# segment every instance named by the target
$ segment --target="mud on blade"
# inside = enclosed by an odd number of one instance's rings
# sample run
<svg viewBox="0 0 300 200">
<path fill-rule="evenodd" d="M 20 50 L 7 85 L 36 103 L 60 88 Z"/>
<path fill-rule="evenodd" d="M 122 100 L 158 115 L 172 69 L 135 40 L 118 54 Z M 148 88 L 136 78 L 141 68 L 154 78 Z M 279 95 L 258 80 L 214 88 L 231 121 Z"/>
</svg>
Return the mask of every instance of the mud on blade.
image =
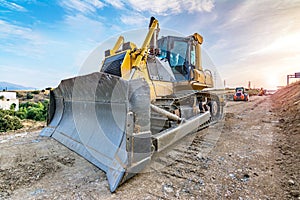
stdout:
<svg viewBox="0 0 300 200">
<path fill-rule="evenodd" d="M 107 177 L 111 191 L 115 191 L 118 185 L 143 169 L 150 161 L 151 153 L 150 111 L 150 95 L 148 83 L 141 79 L 127 81 L 122 78 L 103 73 L 97 72 L 92 74 L 77 77 L 61 81 L 60 85 L 50 93 L 50 102 L 48 126 L 42 130 L 41 135 L 55 138 L 58 141 L 106 172 Z"/>
</svg>

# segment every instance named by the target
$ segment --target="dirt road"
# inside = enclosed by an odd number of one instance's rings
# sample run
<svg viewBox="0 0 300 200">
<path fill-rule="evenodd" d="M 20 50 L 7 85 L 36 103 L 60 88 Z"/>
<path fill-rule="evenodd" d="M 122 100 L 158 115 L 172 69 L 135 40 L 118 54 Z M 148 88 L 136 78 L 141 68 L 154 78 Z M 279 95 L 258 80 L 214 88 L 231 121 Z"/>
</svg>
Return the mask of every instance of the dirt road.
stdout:
<svg viewBox="0 0 300 200">
<path fill-rule="evenodd" d="M 299 199 L 297 194 L 293 195 L 287 194 L 282 188 L 280 182 L 282 172 L 278 164 L 277 136 L 280 131 L 279 121 L 271 109 L 272 103 L 269 96 L 265 97 L 254 97 L 248 102 L 228 102 L 224 120 L 206 129 L 191 135 L 171 150 L 153 159 L 152 164 L 142 173 L 131 179 L 119 187 L 115 193 L 111 194 L 104 173 L 51 138 L 43 138 L 38 136 L 38 132 L 4 136 L 0 136 L 0 199 L 279 199 L 290 198 Z M 293 184 L 298 184 L 296 180 L 286 180 Z"/>
</svg>

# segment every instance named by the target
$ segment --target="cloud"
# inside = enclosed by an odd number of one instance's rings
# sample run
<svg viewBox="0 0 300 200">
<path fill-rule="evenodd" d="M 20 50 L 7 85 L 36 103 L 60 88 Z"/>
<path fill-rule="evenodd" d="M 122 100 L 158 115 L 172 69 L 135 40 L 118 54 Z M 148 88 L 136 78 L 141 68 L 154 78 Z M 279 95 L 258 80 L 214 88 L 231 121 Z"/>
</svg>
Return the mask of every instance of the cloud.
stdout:
<svg viewBox="0 0 300 200">
<path fill-rule="evenodd" d="M 18 38 L 22 38 L 28 40 L 32 40 L 36 37 L 33 33 L 32 35 L 32 30 L 28 28 L 23 27 L 11 24 L 5 21 L 0 19 L 0 38 L 14 37 Z"/>
<path fill-rule="evenodd" d="M 13 24 L 3 20 L 0 20 L 0 38 L 2 41 L 0 44 L 1 50 L 7 52 L 14 53 L 17 55 L 30 55 L 35 57 L 42 53 L 43 52 L 41 46 L 42 45 L 47 43 L 45 39 L 40 35 L 32 30 L 32 29 L 16 25 Z"/>
<path fill-rule="evenodd" d="M 201 12 L 211 12 L 214 7 L 214 1 L 212 0 L 173 0 L 171 1 L 167 0 L 145 1 L 133 0 L 129 0 L 128 3 L 132 8 L 140 12 L 148 12 L 151 14 L 158 15 L 162 15 L 164 16 L 172 14 L 178 14 L 186 12 L 190 13 Z"/>
<path fill-rule="evenodd" d="M 58 72 L 50 67 L 48 68 L 43 68 L 43 70 L 42 71 L 40 66 L 33 66 L 32 68 L 26 67 L 25 69 L 24 64 L 20 63 L 16 63 L 7 65 L 0 64 L 0 80 L 11 82 L 16 84 L 28 86 L 36 88 L 42 89 L 49 86 L 54 87 L 58 85 L 60 81 L 61 80 L 66 78 L 67 77 L 71 77 L 75 75 L 76 74 L 67 73 L 63 71 Z M 30 78 L 30 77 L 34 77 L 35 78 Z M 39 69 L 41 70 L 36 70 Z"/>
<path fill-rule="evenodd" d="M 118 9 L 123 9 L 125 5 L 122 1 L 123 0 L 105 0 L 105 2 L 109 4 Z"/>
<path fill-rule="evenodd" d="M 218 17 L 210 26 L 215 28 L 209 30 L 209 38 L 211 42 L 208 49 L 209 53 L 227 82 L 233 86 L 242 84 L 246 85 L 248 80 L 252 81 L 257 85 L 268 87 L 266 76 L 273 76 L 279 80 L 280 84 L 285 84 L 284 79 L 288 73 L 291 73 L 297 70 L 297 66 L 299 62 L 300 46 L 299 36 L 300 32 L 300 13 L 299 15 L 300 2 L 290 1 L 274 1 L 270 0 L 260 1 L 255 1 L 247 0 L 228 5 L 227 3 L 218 3 L 216 6 Z M 215 41 L 211 38 L 212 34 Z"/>
<path fill-rule="evenodd" d="M 76 38 L 80 38 L 81 42 L 84 41 L 90 43 L 92 42 L 90 41 L 94 41 L 93 43 L 97 44 L 98 40 L 106 34 L 108 34 L 104 31 L 105 29 L 105 24 L 102 23 L 103 19 L 100 17 L 95 16 L 96 18 L 97 19 L 93 19 L 89 17 L 79 13 L 75 15 L 67 15 L 62 23 L 63 26 L 65 30 L 68 35 L 72 35 L 73 39 Z"/>
<path fill-rule="evenodd" d="M 300 33 L 300 29 L 299 32 L 293 32 L 287 35 L 283 35 L 283 36 L 277 38 L 268 45 L 263 48 L 251 53 L 251 55 L 271 55 L 278 54 L 278 56 L 288 55 L 294 55 L 295 56 L 300 54 L 300 42 L 298 42 Z"/>
<path fill-rule="evenodd" d="M 75 27 L 79 29 L 87 30 L 91 30 L 91 27 L 94 30 L 99 28 L 103 26 L 104 25 L 100 22 L 87 17 L 81 14 L 77 14 L 74 16 L 69 16 L 71 15 L 66 16 L 65 21 L 66 24 L 72 27 Z M 90 29 L 85 29 L 86 27 L 90 27 Z"/>
<path fill-rule="evenodd" d="M 4 0 L 0 0 L 0 6 L 7 8 L 14 11 L 25 12 L 27 11 L 25 8 L 13 2 L 8 1 Z"/>
<path fill-rule="evenodd" d="M 90 13 L 94 13 L 99 9 L 103 8 L 105 5 L 105 4 L 98 0 L 62 0 L 59 4 L 64 8 L 67 10 L 72 11 L 76 11 L 87 14 Z"/>
<path fill-rule="evenodd" d="M 210 50 L 215 50 L 215 53 L 224 54 L 225 51 L 227 56 L 226 56 L 225 60 L 236 60 L 236 56 L 244 57 L 253 54 L 262 53 L 262 51 L 272 53 L 278 50 L 281 51 L 288 51 L 298 49 L 299 43 L 295 35 L 299 34 L 300 20 L 300 15 L 298 11 L 300 7 L 300 3 L 270 1 L 266 0 L 261 2 L 248 1 L 244 1 L 238 4 L 235 4 L 232 9 L 229 9 L 228 12 L 219 12 L 218 24 L 213 24 L 215 37 L 228 42 L 226 43 L 215 43 Z"/>
<path fill-rule="evenodd" d="M 129 25 L 136 25 L 140 26 L 146 24 L 149 20 L 149 19 L 142 15 L 138 13 L 134 13 L 136 14 L 127 15 L 123 14 L 120 18 L 123 23 Z"/>
</svg>

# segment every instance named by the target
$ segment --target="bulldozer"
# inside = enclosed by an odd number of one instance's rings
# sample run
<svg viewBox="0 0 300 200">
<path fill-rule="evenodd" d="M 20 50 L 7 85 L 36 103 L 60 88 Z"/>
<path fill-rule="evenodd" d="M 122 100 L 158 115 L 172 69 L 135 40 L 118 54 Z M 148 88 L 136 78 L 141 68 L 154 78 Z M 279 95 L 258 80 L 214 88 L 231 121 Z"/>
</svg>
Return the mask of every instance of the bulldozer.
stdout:
<svg viewBox="0 0 300 200">
<path fill-rule="evenodd" d="M 75 152 L 105 172 L 108 180 L 110 191 L 114 192 L 118 186 L 141 171 L 150 163 L 152 156 L 164 151 L 187 135 L 210 125 L 223 117 L 224 98 L 213 93 L 214 82 L 211 70 L 202 69 L 201 54 L 201 46 L 204 37 L 197 33 L 186 37 L 168 36 L 157 38 L 160 30 L 158 20 L 152 17 L 150 21 L 148 32 L 140 49 L 132 42 L 126 42 L 123 36 L 119 37 L 112 49 L 105 50 L 105 57 L 99 67 L 99 71 L 89 74 L 62 80 L 58 87 L 51 91 L 47 125 L 41 132 L 41 136 L 51 137 Z"/>
</svg>

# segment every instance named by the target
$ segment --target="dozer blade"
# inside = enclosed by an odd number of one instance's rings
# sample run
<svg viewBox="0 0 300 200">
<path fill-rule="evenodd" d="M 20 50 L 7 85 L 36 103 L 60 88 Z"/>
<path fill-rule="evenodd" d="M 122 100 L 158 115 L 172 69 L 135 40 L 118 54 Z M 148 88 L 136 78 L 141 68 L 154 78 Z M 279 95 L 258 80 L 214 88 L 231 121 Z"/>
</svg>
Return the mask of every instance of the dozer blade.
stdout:
<svg viewBox="0 0 300 200">
<path fill-rule="evenodd" d="M 121 78 L 104 73 L 97 72 L 87 75 L 73 78 L 61 81 L 60 85 L 50 93 L 50 102 L 48 126 L 42 130 L 41 135 L 55 138 L 58 141 L 83 157 L 101 169 L 106 172 L 111 192 L 115 191 L 119 184 L 139 172 L 147 165 L 150 160 L 151 154 L 150 110 L 150 92 L 148 84 L 142 79 L 138 79 L 127 81 Z"/>
</svg>

